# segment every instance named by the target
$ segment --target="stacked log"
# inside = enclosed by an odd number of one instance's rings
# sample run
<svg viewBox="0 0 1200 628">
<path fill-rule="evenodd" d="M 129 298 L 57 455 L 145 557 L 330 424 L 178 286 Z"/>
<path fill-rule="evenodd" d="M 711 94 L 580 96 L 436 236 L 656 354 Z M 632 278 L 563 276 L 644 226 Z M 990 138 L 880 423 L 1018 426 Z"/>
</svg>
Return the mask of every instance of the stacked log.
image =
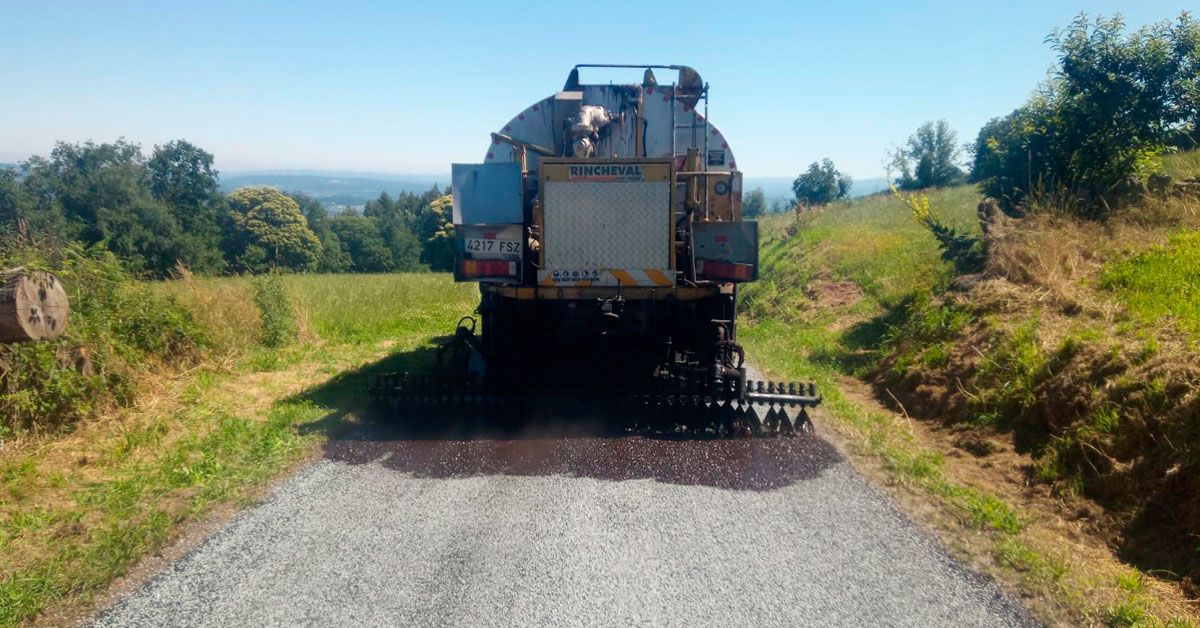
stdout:
<svg viewBox="0 0 1200 628">
<path fill-rule="evenodd" d="M 44 340 L 57 337 L 64 333 L 67 327 L 69 311 L 68 297 L 62 283 L 49 272 L 17 268 L 0 272 L 0 342 L 18 342 Z"/>
</svg>

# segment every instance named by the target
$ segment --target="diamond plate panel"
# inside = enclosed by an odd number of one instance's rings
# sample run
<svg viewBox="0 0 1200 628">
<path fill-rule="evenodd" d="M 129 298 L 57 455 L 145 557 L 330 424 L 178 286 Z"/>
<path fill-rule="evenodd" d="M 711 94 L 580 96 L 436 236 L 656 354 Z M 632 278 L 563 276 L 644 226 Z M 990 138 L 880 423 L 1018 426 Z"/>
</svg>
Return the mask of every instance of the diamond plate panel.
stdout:
<svg viewBox="0 0 1200 628">
<path fill-rule="evenodd" d="M 661 181 L 598 182 L 551 182 L 544 182 L 545 268 L 553 269 L 670 268 L 670 183 Z"/>
</svg>

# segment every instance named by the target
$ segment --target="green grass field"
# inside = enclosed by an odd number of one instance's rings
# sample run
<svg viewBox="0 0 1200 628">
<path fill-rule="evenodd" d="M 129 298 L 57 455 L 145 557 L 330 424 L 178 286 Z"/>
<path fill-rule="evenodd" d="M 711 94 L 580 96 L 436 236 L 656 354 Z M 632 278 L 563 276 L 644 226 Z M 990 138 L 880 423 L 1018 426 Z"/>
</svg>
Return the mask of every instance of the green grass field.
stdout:
<svg viewBox="0 0 1200 628">
<path fill-rule="evenodd" d="M 451 333 L 459 317 L 472 314 L 478 302 L 478 287 L 471 283 L 455 284 L 449 275 L 440 273 L 390 275 L 288 275 L 284 279 L 302 317 L 314 333 L 327 342 L 340 343 L 367 343 L 389 340 L 401 341 Z"/>
</svg>

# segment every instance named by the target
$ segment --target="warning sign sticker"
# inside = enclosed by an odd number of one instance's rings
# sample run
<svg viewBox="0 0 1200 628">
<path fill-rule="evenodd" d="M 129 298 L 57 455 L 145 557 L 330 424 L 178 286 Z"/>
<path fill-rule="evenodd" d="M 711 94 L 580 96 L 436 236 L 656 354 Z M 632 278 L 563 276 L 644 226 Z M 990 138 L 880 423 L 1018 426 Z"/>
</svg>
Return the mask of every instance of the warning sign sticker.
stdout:
<svg viewBox="0 0 1200 628">
<path fill-rule="evenodd" d="M 724 165 L 726 161 L 726 151 L 722 149 L 718 149 L 714 150 L 709 150 L 707 154 L 707 165 L 712 166 L 717 166 Z"/>
</svg>

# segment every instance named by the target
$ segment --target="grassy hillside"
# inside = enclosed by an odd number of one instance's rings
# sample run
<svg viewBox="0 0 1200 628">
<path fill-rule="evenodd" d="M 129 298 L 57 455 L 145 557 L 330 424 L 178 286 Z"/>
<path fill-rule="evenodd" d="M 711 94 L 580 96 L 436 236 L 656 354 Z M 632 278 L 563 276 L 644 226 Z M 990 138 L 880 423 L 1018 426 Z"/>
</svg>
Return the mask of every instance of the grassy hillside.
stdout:
<svg viewBox="0 0 1200 628">
<path fill-rule="evenodd" d="M 470 311 L 478 297 L 472 286 L 453 284 L 446 275 L 312 275 L 283 277 L 281 281 L 243 278 L 191 279 L 125 286 L 140 296 L 158 299 L 164 310 L 185 318 L 195 337 L 203 339 L 186 362 L 122 362 L 131 394 L 52 427 L 18 434 L 0 453 L 0 626 L 23 622 L 52 606 L 60 610 L 88 600 L 139 558 L 169 543 L 183 523 L 200 518 L 218 506 L 252 499 L 258 487 L 308 454 L 321 439 L 344 424 L 365 404 L 366 372 L 359 369 L 392 354 L 411 352 L 450 330 L 460 313 Z M 71 341 L 84 341 L 91 352 L 117 351 L 107 337 L 82 330 Z M 275 347 L 265 345 L 269 326 L 291 329 Z M 316 396 L 305 392 L 333 381 L 337 395 Z M 92 323 L 83 312 L 71 324 L 85 329 Z M 72 297 L 93 298 L 76 283 Z"/>
<path fill-rule="evenodd" d="M 873 196 L 858 200 L 838 203 L 804 213 L 769 216 L 760 223 L 762 244 L 760 281 L 742 288 L 742 311 L 756 329 L 787 324 L 788 334 L 805 337 L 802 354 L 825 366 L 849 373 L 867 366 L 878 351 L 889 323 L 916 301 L 927 300 L 954 279 L 951 265 L 943 261 L 936 241 L 903 204 L 892 196 Z M 933 214 L 962 230 L 979 232 L 975 209 L 981 197 L 973 187 L 964 186 L 934 191 L 929 196 Z"/>
<path fill-rule="evenodd" d="M 1021 572 L 1023 582 L 1092 621 L 1117 625 L 1156 618 L 1147 587 L 1130 588 L 1121 563 L 1159 577 L 1175 599 L 1197 596 L 1193 584 L 1200 576 L 1200 374 L 1197 318 L 1200 204 L 1195 197 L 1150 198 L 1104 222 L 1080 221 L 1046 207 L 1019 221 L 1000 216 L 988 226 L 988 263 L 981 274 L 959 277 L 941 257 L 937 242 L 897 199 L 874 196 L 801 215 L 769 217 L 763 224 L 763 279 L 741 293 L 748 320 L 742 335 L 751 355 L 780 376 L 816 378 L 827 392 L 827 410 L 869 455 L 881 461 L 890 479 L 936 498 L 970 528 L 990 531 L 992 560 Z M 1060 544 L 1038 519 L 1064 517 L 1115 553 L 1115 559 L 1089 562 L 1055 552 Z M 963 187 L 929 193 L 933 215 L 960 229 L 980 234 L 975 189 Z M 906 417 L 929 422 L 918 433 L 851 401 L 838 386 L 847 375 L 864 378 L 881 401 Z M 1166 168 L 1178 179 L 1200 175 L 1196 152 L 1169 157 Z"/>
</svg>

